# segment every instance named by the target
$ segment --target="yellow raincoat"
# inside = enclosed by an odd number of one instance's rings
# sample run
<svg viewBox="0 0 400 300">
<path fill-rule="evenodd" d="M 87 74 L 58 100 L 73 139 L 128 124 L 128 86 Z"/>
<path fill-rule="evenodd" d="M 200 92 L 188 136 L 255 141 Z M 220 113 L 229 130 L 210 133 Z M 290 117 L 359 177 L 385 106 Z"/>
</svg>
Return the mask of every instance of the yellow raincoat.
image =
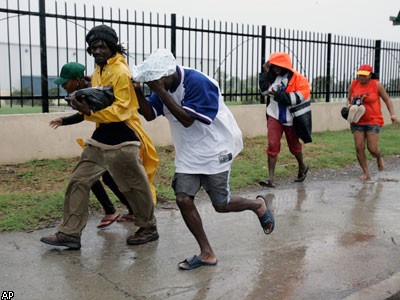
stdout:
<svg viewBox="0 0 400 300">
<path fill-rule="evenodd" d="M 149 181 L 154 203 L 156 203 L 156 190 L 153 184 L 154 179 L 158 166 L 158 156 L 153 142 L 143 129 L 141 123 L 138 113 L 138 100 L 131 81 L 130 71 L 126 61 L 122 54 L 118 53 L 109 59 L 103 69 L 100 75 L 100 67 L 97 65 L 92 76 L 92 86 L 112 86 L 115 98 L 113 104 L 97 112 L 92 112 L 90 116 L 85 115 L 85 120 L 96 122 L 96 127 L 100 123 L 123 122 L 134 131 L 141 143 L 141 156 Z"/>
</svg>

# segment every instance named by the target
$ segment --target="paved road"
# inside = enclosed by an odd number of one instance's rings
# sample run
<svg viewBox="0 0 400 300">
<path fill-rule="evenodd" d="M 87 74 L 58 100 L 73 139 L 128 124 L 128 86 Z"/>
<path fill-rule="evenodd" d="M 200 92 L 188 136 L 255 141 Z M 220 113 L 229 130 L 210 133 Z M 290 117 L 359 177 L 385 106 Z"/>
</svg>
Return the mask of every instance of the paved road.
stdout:
<svg viewBox="0 0 400 300">
<path fill-rule="evenodd" d="M 108 230 L 100 231 L 96 229 L 97 219 L 90 219 L 82 237 L 82 249 L 78 251 L 60 250 L 41 243 L 40 237 L 54 232 L 55 228 L 25 233 L 0 233 L 0 282 L 2 291 L 12 291 L 15 299 L 184 299 L 222 299 L 317 300 L 356 299 L 373 300 L 390 298 L 400 299 L 400 208 L 399 193 L 400 171 L 391 170 L 375 175 L 372 181 L 363 184 L 356 179 L 317 180 L 310 175 L 304 183 L 268 190 L 257 190 L 248 192 L 243 195 L 252 199 L 261 192 L 269 194 L 277 223 L 274 233 L 268 237 L 264 234 L 254 214 L 249 212 L 224 214 L 215 213 L 209 202 L 203 198 L 198 200 L 199 210 L 210 239 L 220 263 L 215 267 L 206 267 L 191 271 L 179 271 L 176 263 L 199 252 L 196 243 L 186 228 L 177 209 L 158 209 L 157 215 L 161 240 L 140 246 L 128 246 L 125 242 L 126 237 L 135 230 L 133 224 L 113 224 Z"/>
</svg>

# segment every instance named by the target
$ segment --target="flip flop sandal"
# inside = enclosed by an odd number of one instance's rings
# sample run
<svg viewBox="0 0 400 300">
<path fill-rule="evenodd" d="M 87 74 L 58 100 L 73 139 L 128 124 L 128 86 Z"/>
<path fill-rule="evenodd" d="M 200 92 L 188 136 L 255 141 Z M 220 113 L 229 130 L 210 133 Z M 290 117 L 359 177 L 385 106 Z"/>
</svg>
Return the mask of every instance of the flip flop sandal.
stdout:
<svg viewBox="0 0 400 300">
<path fill-rule="evenodd" d="M 117 214 L 117 216 L 113 218 L 111 217 L 106 217 L 102 218 L 100 223 L 97 226 L 98 229 L 104 229 L 106 228 L 115 222 L 120 216 L 120 214 Z"/>
<path fill-rule="evenodd" d="M 267 181 L 259 181 L 259 185 L 265 188 L 274 188 L 275 186 L 275 184 L 269 180 L 265 180 Z"/>
<path fill-rule="evenodd" d="M 263 229 L 264 233 L 268 235 L 272 233 L 275 227 L 275 222 L 274 218 L 267 200 L 264 196 L 260 195 L 259 195 L 255 198 L 262 198 L 264 201 L 266 205 L 266 211 L 263 216 L 259 217 L 260 222 L 261 226 Z"/>
<path fill-rule="evenodd" d="M 132 222 L 134 218 L 133 215 L 133 214 L 126 213 L 126 214 L 121 215 L 117 220 L 117 222 Z"/>
<path fill-rule="evenodd" d="M 204 266 L 216 266 L 218 261 L 214 262 L 205 262 L 201 261 L 199 257 L 196 255 L 195 254 L 192 258 L 188 259 L 186 259 L 178 264 L 178 268 L 181 270 L 191 270 Z M 185 265 L 187 266 L 182 266 L 183 263 L 187 264 Z"/>
<path fill-rule="evenodd" d="M 307 165 L 305 169 L 303 170 L 305 171 L 299 171 L 297 178 L 298 179 L 293 180 L 296 182 L 302 182 L 306 179 L 308 171 L 309 169 Z"/>
</svg>

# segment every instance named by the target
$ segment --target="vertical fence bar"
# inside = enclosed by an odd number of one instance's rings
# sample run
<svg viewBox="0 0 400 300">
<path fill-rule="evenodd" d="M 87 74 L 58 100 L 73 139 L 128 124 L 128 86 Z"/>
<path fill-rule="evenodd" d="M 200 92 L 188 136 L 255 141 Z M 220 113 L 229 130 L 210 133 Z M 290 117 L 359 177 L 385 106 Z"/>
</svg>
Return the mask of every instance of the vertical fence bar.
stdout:
<svg viewBox="0 0 400 300">
<path fill-rule="evenodd" d="M 160 46 L 160 34 L 161 30 L 160 15 L 159 13 L 156 13 L 156 20 L 155 25 L 156 23 L 155 34 L 155 38 L 156 46 L 155 44 L 156 49 L 162 48 Z M 153 24 L 153 22 L 149 22 L 152 24 Z"/>
<path fill-rule="evenodd" d="M 167 30 L 165 27 L 164 32 L 164 48 L 167 49 Z M 167 21 L 166 14 L 162 15 L 164 16 L 164 25 L 168 24 L 167 23 Z"/>
<path fill-rule="evenodd" d="M 145 58 L 145 29 L 143 25 L 142 27 L 142 59 L 144 62 Z M 142 12 L 142 23 L 144 23 L 144 12 Z"/>
<path fill-rule="evenodd" d="M 129 66 L 130 64 L 130 57 L 131 59 L 130 52 L 130 42 L 129 29 L 129 25 L 127 25 L 126 28 L 126 43 L 127 55 L 128 53 L 126 60 L 127 58 L 127 62 Z M 129 21 L 129 11 L 130 10 L 126 9 L 126 20 Z M 136 28 L 136 25 L 135 26 Z"/>
<path fill-rule="evenodd" d="M 210 59 L 211 55 L 210 50 L 211 47 L 210 46 L 211 43 L 210 38 L 210 20 L 207 20 L 207 58 L 208 56 L 207 65 L 207 73 L 210 77 L 212 74 L 212 72 L 210 72 Z"/>
<path fill-rule="evenodd" d="M 259 92 L 258 94 L 258 77 L 259 65 L 261 54 L 260 40 L 258 37 L 255 42 L 256 44 L 256 55 L 255 59 L 256 75 L 255 83 L 256 87 L 255 86 L 256 97 L 256 101 L 258 101 L 260 94 Z M 260 26 L 257 26 L 257 37 L 260 36 Z"/>
<path fill-rule="evenodd" d="M 40 38 L 41 60 L 41 77 L 42 99 L 42 113 L 49 113 L 49 106 L 48 95 L 49 97 L 48 88 L 48 81 L 47 58 L 47 50 L 46 31 L 46 27 L 45 4 L 45 0 L 39 0 L 39 12 L 40 18 L 39 16 L 40 28 Z"/>
<path fill-rule="evenodd" d="M 237 66 L 236 68 L 235 78 L 235 82 L 236 92 L 235 99 L 236 101 L 238 96 L 237 94 L 237 90 L 239 85 L 238 82 L 240 78 L 239 77 L 239 73 Z M 239 64 L 239 55 L 237 50 L 236 52 L 236 60 L 235 62 L 236 66 L 240 65 Z M 238 49 L 239 47 L 239 37 L 236 33 L 236 47 L 234 48 Z M 236 32 L 239 32 L 239 25 L 240 24 L 236 23 Z M 233 56 L 233 53 L 232 54 Z"/>
<path fill-rule="evenodd" d="M 21 106 L 22 108 L 24 103 L 23 99 L 24 91 L 23 92 L 22 77 L 22 61 L 21 42 L 21 29 L 20 14 L 18 14 L 17 22 L 18 24 L 18 46 L 19 64 L 19 69 L 20 93 L 20 100 Z M 17 7 L 19 11 L 20 9 L 20 1 L 18 0 L 17 3 Z"/>
<path fill-rule="evenodd" d="M 188 66 L 191 67 L 191 54 L 192 50 L 191 45 L 192 45 L 191 41 L 192 37 L 191 30 L 192 19 L 190 16 L 188 19 L 188 27 L 189 29 L 187 35 L 188 33 L 188 44 L 187 42 L 188 48 Z"/>
<path fill-rule="evenodd" d="M 83 8 L 84 20 L 83 25 L 84 23 L 84 28 L 83 33 L 84 35 L 83 40 L 85 41 L 86 39 L 87 25 L 86 18 L 87 20 L 86 8 L 86 4 L 84 4 Z M 84 43 L 84 62 L 86 67 L 87 65 L 87 54 L 85 50 L 86 44 L 85 42 Z M 85 70 L 85 74 L 87 75 L 87 67 Z"/>
<path fill-rule="evenodd" d="M 331 73 L 331 49 L 332 45 L 331 41 L 332 35 L 330 32 L 328 35 L 327 53 L 326 62 L 327 62 L 326 67 L 326 97 L 325 95 L 326 102 L 330 102 L 330 91 Z"/>
<path fill-rule="evenodd" d="M 197 69 L 197 50 L 198 46 L 197 37 L 197 30 L 195 30 L 194 35 L 194 68 Z M 194 19 L 195 29 L 197 29 L 197 20 L 199 19 L 195 18 Z"/>
<path fill-rule="evenodd" d="M 225 40 L 224 44 L 225 48 L 225 55 L 223 60 L 224 62 L 223 67 L 224 65 L 223 71 L 224 69 L 223 76 L 223 82 L 219 82 L 220 85 L 222 89 L 223 87 L 223 94 L 226 95 L 227 93 L 226 81 L 227 77 L 227 66 L 228 56 L 231 55 L 232 57 L 233 53 L 233 49 L 235 49 L 231 47 L 230 51 L 228 51 L 228 36 L 229 35 L 225 34 Z M 229 23 L 225 22 L 225 32 L 229 31 L 228 30 L 228 24 Z M 222 64 L 221 66 L 220 64 L 220 72 L 221 70 Z"/>
<path fill-rule="evenodd" d="M 213 73 L 213 78 L 215 78 L 216 66 L 216 34 L 213 34 L 213 68 L 212 75 Z M 216 29 L 216 22 L 214 19 L 213 26 L 213 30 L 215 33 Z"/>
<path fill-rule="evenodd" d="M 137 39 L 138 33 L 138 26 L 136 25 L 135 28 L 134 33 L 135 31 L 134 44 L 135 53 L 134 60 L 134 64 L 137 64 L 138 62 L 138 49 L 137 45 L 138 37 Z M 135 9 L 134 14 L 134 20 L 135 24 L 137 24 L 137 13 Z"/>
<path fill-rule="evenodd" d="M 29 26 L 29 50 L 30 56 L 29 54 L 30 60 L 29 58 L 30 64 L 30 83 L 31 89 L 32 105 L 33 107 L 34 101 L 33 97 L 34 93 L 33 76 L 33 65 L 32 60 L 33 62 L 32 55 L 32 27 L 31 16 L 30 14 L 28 18 Z M 28 4 L 28 11 L 31 12 L 31 10 L 30 1 Z"/>
<path fill-rule="evenodd" d="M 200 62 L 201 68 L 200 66 L 200 71 L 204 72 L 203 63 L 203 54 L 204 56 L 203 49 L 204 45 L 203 44 L 204 38 L 203 40 L 204 30 L 204 21 L 205 20 L 201 19 L 201 25 L 200 42 Z"/>
<path fill-rule="evenodd" d="M 185 65 L 184 60 L 185 50 L 184 45 L 185 37 L 185 33 L 182 29 L 181 38 L 181 50 L 182 64 Z M 182 25 L 180 26 L 184 27 L 185 21 L 183 16 L 182 18 Z"/>
<path fill-rule="evenodd" d="M 176 30 L 177 32 L 176 26 L 177 28 L 176 21 L 176 14 L 171 14 L 171 52 L 176 58 Z M 184 34 L 183 32 L 182 34 Z"/>
<path fill-rule="evenodd" d="M 10 107 L 12 107 L 13 103 L 13 98 L 12 81 L 12 77 L 11 58 L 11 49 L 10 44 L 11 46 L 10 39 L 10 26 L 9 22 L 10 16 L 9 18 L 9 13 L 8 10 L 6 15 L 7 25 L 7 39 L 8 53 L 9 79 L 9 87 L 11 99 L 10 100 Z M 6 2 L 6 8 L 9 9 L 8 0 Z"/>
<path fill-rule="evenodd" d="M 241 31 L 242 35 L 240 48 L 241 52 L 241 64 L 240 83 L 240 94 L 243 95 L 243 87 L 244 69 L 243 61 L 244 55 L 244 44 L 246 41 L 245 42 L 244 29 L 244 24 L 242 24 L 242 29 Z M 243 99 L 241 98 L 240 100 L 242 101 Z M 239 52 L 239 48 L 238 51 Z M 238 54 L 239 57 L 239 53 Z"/>
<path fill-rule="evenodd" d="M 68 48 L 69 50 L 68 35 L 68 25 L 67 4 L 65 1 L 64 5 L 65 25 L 65 36 L 66 54 L 66 61 L 69 62 L 69 53 Z"/>
<path fill-rule="evenodd" d="M 374 63 L 375 69 L 374 67 L 374 72 L 380 79 L 380 68 L 381 50 L 381 40 L 376 40 L 375 43 Z"/>
<path fill-rule="evenodd" d="M 231 95 L 234 89 L 233 72 L 234 72 L 233 65 L 234 67 L 233 58 L 233 54 L 231 54 L 229 59 L 230 65 L 230 69 L 229 76 L 230 74 L 229 86 Z M 234 25 L 231 21 L 230 30 L 230 48 L 233 49 L 234 49 L 234 37 L 233 32 L 234 32 L 233 28 Z M 229 97 L 229 101 L 232 101 L 233 99 L 232 100 L 233 96 Z M 227 99 L 226 97 L 225 99 Z"/>
<path fill-rule="evenodd" d="M 263 70 L 263 65 L 266 61 L 266 39 L 267 41 L 266 32 L 266 26 L 264 25 L 262 25 L 261 30 L 261 61 L 259 62 L 260 66 L 260 72 L 264 71 Z M 265 104 L 265 96 L 261 95 L 260 99 L 260 103 L 263 104 Z"/>
<path fill-rule="evenodd" d="M 74 5 L 74 10 L 75 32 L 75 60 L 77 63 L 79 59 L 78 42 L 78 26 L 77 13 L 76 2 Z"/>
<path fill-rule="evenodd" d="M 221 73 L 220 69 L 222 57 L 221 54 L 222 40 L 223 39 L 219 38 L 218 56 L 218 66 L 216 70 L 217 72 L 218 70 L 218 75 L 217 73 L 218 78 L 217 81 L 220 82 L 221 80 Z M 222 27 L 222 23 L 220 20 L 219 25 L 219 30 L 220 32 Z"/>
<path fill-rule="evenodd" d="M 149 37 L 150 45 L 149 53 L 152 53 L 153 51 L 153 31 L 151 27 L 150 26 L 149 30 L 150 39 Z M 150 20 L 149 21 L 151 25 L 152 23 L 152 12 L 150 12 L 149 15 Z"/>
<path fill-rule="evenodd" d="M 252 29 L 252 36 L 253 36 L 251 40 L 251 46 L 249 49 L 251 48 L 251 66 L 250 70 L 251 78 L 250 76 L 251 81 L 250 82 L 250 93 L 253 94 L 254 80 L 254 75 L 253 77 L 254 71 L 254 57 L 255 41 L 254 37 L 255 33 L 255 29 L 253 24 Z M 249 51 L 248 55 L 249 57 L 249 53 L 250 53 Z"/>
<path fill-rule="evenodd" d="M 59 64 L 60 66 L 59 59 L 59 41 L 58 34 L 56 34 L 56 57 L 57 75 L 60 69 Z M 58 17 L 58 4 L 56 0 L 55 5 L 55 13 L 56 17 L 55 24 L 56 32 L 58 33 L 59 30 L 57 29 L 59 28 L 58 23 L 59 18 Z M 60 96 L 60 87 L 61 86 L 57 85 L 57 93 L 58 99 Z"/>
</svg>

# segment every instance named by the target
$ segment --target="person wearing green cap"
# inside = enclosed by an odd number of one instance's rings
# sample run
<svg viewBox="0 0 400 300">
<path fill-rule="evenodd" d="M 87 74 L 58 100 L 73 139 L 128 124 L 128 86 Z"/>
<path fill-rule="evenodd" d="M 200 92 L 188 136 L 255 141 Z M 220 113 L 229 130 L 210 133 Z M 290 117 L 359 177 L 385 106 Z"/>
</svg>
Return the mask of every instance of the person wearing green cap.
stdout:
<svg viewBox="0 0 400 300">
<path fill-rule="evenodd" d="M 58 85 L 62 85 L 69 95 L 70 94 L 80 89 L 89 87 L 91 84 L 90 77 L 84 77 L 85 66 L 76 62 L 70 62 L 63 65 L 60 72 L 60 76 L 56 78 L 53 82 Z M 121 216 L 116 210 L 105 189 L 100 180 L 98 180 L 92 186 L 91 190 L 103 208 L 104 209 L 105 215 L 97 226 L 100 229 L 105 229 L 117 220 Z M 124 195 L 122 194 L 109 172 L 105 172 L 102 177 L 103 181 L 111 190 L 123 204 L 127 207 L 128 211 L 124 216 L 133 216 L 133 212 L 128 203 Z M 67 117 L 57 118 L 50 121 L 49 126 L 55 129 L 61 126 L 76 124 L 81 122 L 85 119 L 81 113 L 77 113 Z M 85 147 L 84 143 L 81 139 L 77 139 L 78 143 L 84 148 Z"/>
<path fill-rule="evenodd" d="M 60 72 L 60 76 L 53 80 L 55 84 L 64 86 L 62 85 L 66 84 L 69 80 L 77 80 L 77 81 L 84 77 L 85 66 L 79 63 L 75 62 L 71 62 L 64 64 Z"/>
</svg>

